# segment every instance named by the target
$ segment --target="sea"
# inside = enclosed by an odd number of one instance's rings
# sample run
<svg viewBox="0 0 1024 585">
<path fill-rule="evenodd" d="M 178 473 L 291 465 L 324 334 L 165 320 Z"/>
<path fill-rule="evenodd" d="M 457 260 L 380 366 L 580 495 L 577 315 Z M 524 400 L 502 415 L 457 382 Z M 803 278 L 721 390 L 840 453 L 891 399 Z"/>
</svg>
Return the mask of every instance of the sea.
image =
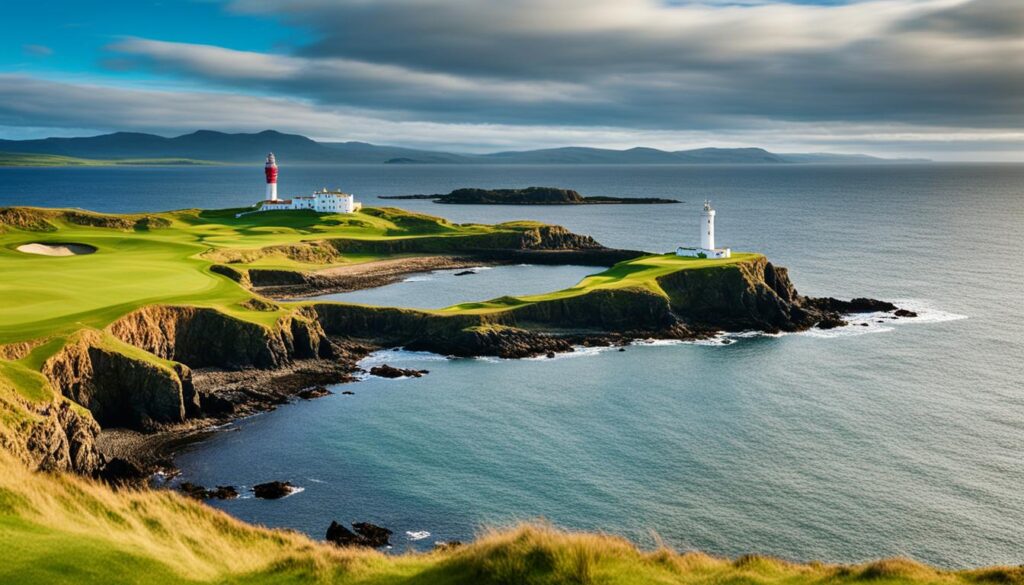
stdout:
<svg viewBox="0 0 1024 585">
<path fill-rule="evenodd" d="M 620 350 L 583 349 L 551 359 L 455 359 L 391 348 L 368 356 L 364 368 L 380 363 L 429 370 L 422 378 L 393 380 L 371 377 L 332 388 L 334 395 L 296 403 L 234 423 L 177 458 L 184 480 L 208 486 L 286 480 L 302 488 L 283 500 L 244 498 L 210 504 L 250 522 L 299 530 L 321 539 L 331 521 L 366 521 L 392 529 L 392 551 L 427 550 L 437 542 L 468 540 L 484 529 L 528 521 L 625 536 L 643 547 L 665 546 L 729 556 L 755 552 L 797 561 L 856 562 L 899 555 L 950 568 L 1024 562 L 1024 166 L 972 164 L 845 166 L 792 165 L 728 166 L 283 166 L 279 177 L 282 194 L 303 194 L 319 187 L 341 187 L 367 205 L 396 205 L 466 223 L 530 219 L 559 224 L 615 247 L 661 252 L 696 241 L 700 204 L 708 198 L 717 210 L 717 241 L 736 250 L 761 252 L 789 271 L 799 291 L 807 295 L 882 298 L 919 312 L 919 318 L 893 321 L 869 314 L 847 328 L 777 336 L 743 334 L 696 343 L 639 343 Z M 0 205 L 78 207 L 107 212 L 246 206 L 263 195 L 261 166 L 208 167 L 0 169 Z M 567 287 L 598 268 L 509 266 L 459 275 L 450 270 L 411 276 L 404 282 L 338 299 L 356 302 L 424 307 Z M 382 201 L 379 195 L 445 193 L 459 187 L 524 187 L 535 185 L 571 188 L 585 194 L 677 198 L 682 205 L 549 207 L 444 205 L 422 200 Z"/>
</svg>

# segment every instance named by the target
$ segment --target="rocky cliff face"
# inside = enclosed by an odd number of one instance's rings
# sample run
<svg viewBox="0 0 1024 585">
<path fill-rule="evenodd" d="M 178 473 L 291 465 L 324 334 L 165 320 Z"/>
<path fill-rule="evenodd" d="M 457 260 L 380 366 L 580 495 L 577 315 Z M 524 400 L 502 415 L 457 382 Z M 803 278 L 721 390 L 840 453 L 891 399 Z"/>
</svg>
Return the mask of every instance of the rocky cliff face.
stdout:
<svg viewBox="0 0 1024 585">
<path fill-rule="evenodd" d="M 232 369 L 247 367 L 272 368 L 281 366 L 296 358 L 331 357 L 332 348 L 315 316 L 300 311 L 284 317 L 272 328 L 237 319 L 213 309 L 190 307 L 153 306 L 138 310 L 116 321 L 107 329 L 118 339 L 163 358 L 183 363 L 191 367 L 218 367 Z"/>
<path fill-rule="evenodd" d="M 44 410 L 41 423 L 33 425 L 24 458 L 44 469 L 65 469 L 94 474 L 103 465 L 94 443 L 101 426 L 149 430 L 216 411 L 218 398 L 196 391 L 190 367 L 279 368 L 297 359 L 333 357 L 334 350 L 312 312 L 298 311 L 282 318 L 270 328 L 239 320 L 213 310 L 187 307 L 148 307 L 128 315 L 111 325 L 106 332 L 82 331 L 43 364 L 42 372 L 56 392 L 89 410 L 91 417 L 76 410 L 63 400 Z M 120 341 L 139 349 L 119 346 Z"/>
<path fill-rule="evenodd" d="M 792 331 L 810 328 L 822 318 L 821 312 L 805 305 L 805 299 L 798 294 L 789 279 L 786 269 L 775 266 L 763 258 L 706 269 L 681 271 L 659 278 L 658 283 L 668 295 L 672 312 L 687 323 L 731 331 L 747 330 L 780 331 Z"/>
<path fill-rule="evenodd" d="M 58 400 L 40 410 L 41 420 L 32 427 L 25 441 L 24 448 L 20 455 L 29 464 L 30 468 L 46 471 L 68 471 L 92 476 L 100 470 L 104 462 L 96 446 L 96 439 L 100 431 L 99 425 L 89 415 L 79 413 L 71 404 L 63 400 Z"/>
<path fill-rule="evenodd" d="M 187 415 L 199 411 L 199 399 L 191 385 L 191 372 L 184 365 L 176 364 L 172 367 L 125 354 L 107 347 L 99 332 L 86 332 L 70 342 L 43 365 L 42 372 L 52 386 L 64 396 L 87 408 L 100 425 L 114 427 L 125 427 L 143 430 L 156 424 L 182 422 Z"/>
<path fill-rule="evenodd" d="M 820 323 L 842 323 L 836 308 L 851 305 L 840 301 L 809 299 L 798 294 L 784 268 L 774 266 L 762 257 L 748 261 L 697 270 L 679 271 L 657 280 L 664 294 L 643 288 L 600 289 L 581 295 L 522 304 L 511 303 L 508 310 L 480 315 L 442 315 L 408 310 L 325 304 L 315 305 L 315 311 L 328 334 L 371 340 L 382 345 L 396 345 L 454 355 L 495 355 L 517 357 L 566 350 L 569 342 L 612 336 L 618 340 L 643 337 L 694 338 L 719 330 L 733 331 L 756 330 L 769 332 L 803 330 Z M 855 306 L 877 306 L 864 300 Z"/>
</svg>

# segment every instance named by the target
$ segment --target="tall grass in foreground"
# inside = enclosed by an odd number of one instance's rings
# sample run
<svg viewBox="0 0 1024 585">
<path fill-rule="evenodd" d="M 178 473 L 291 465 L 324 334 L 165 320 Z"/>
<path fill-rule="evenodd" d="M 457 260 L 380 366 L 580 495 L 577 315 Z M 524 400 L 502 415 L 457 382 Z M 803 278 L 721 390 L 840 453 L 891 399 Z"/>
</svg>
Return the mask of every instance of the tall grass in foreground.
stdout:
<svg viewBox="0 0 1024 585">
<path fill-rule="evenodd" d="M 695 585 L 912 584 L 969 584 L 1024 585 L 1024 569 L 999 567 L 966 572 L 945 572 L 907 560 L 891 559 L 858 566 L 795 564 L 761 556 L 746 556 L 732 561 L 697 553 L 679 554 L 664 548 L 645 553 L 623 539 L 599 534 L 568 533 L 542 523 L 524 524 L 509 529 L 483 531 L 472 544 L 446 551 L 388 556 L 373 551 L 338 548 L 313 541 L 297 533 L 251 526 L 202 504 L 166 491 L 117 491 L 77 477 L 33 473 L 0 450 L 0 583 L 161 583 L 336 583 L 369 584 L 402 583 L 423 585 L 467 583 L 494 584 L 631 584 L 654 583 Z"/>
</svg>

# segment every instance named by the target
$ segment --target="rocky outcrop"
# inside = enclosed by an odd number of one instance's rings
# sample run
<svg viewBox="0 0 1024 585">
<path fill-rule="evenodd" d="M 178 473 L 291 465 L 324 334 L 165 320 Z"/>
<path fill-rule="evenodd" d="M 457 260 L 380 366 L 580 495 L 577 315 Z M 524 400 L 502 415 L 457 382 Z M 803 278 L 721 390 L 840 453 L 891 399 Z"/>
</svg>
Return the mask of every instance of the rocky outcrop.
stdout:
<svg viewBox="0 0 1024 585">
<path fill-rule="evenodd" d="M 34 349 L 46 341 L 42 338 L 28 341 L 0 345 L 0 359 L 7 360 L 19 360 L 25 357 Z"/>
<path fill-rule="evenodd" d="M 897 311 L 897 307 L 893 304 L 885 301 L 863 298 L 855 298 L 849 301 L 841 300 L 829 297 L 821 298 L 807 299 L 807 304 L 822 311 L 833 312 L 845 314 L 860 313 L 887 312 Z"/>
<path fill-rule="evenodd" d="M 510 359 L 530 357 L 551 352 L 559 353 L 572 351 L 572 342 L 564 338 L 540 332 L 505 326 L 486 325 L 463 329 L 446 338 L 421 338 L 409 344 L 409 349 L 435 352 L 453 356 L 468 357 L 486 355 Z"/>
<path fill-rule="evenodd" d="M 352 523 L 353 530 L 348 529 L 336 521 L 332 521 L 325 535 L 325 540 L 338 546 L 361 546 L 375 548 L 390 546 L 389 538 L 393 534 L 391 530 L 365 522 Z"/>
<path fill-rule="evenodd" d="M 748 261 L 703 269 L 678 271 L 658 279 L 658 283 L 668 296 L 672 311 L 686 322 L 731 331 L 745 330 L 792 331 L 808 328 L 821 319 L 820 312 L 804 305 L 804 300 L 792 285 L 784 268 L 776 267 L 761 256 Z"/>
<path fill-rule="evenodd" d="M 333 356 L 333 350 L 320 325 L 313 317 L 300 311 L 284 316 L 272 328 L 241 320 L 209 308 L 166 306 L 153 306 L 141 309 L 123 317 L 108 327 L 108 331 L 118 339 L 165 359 L 177 361 L 192 367 L 214 367 L 239 369 L 244 367 L 273 368 L 282 366 L 297 358 L 325 358 Z"/>
<path fill-rule="evenodd" d="M 68 471 L 88 475 L 97 474 L 103 466 L 104 461 L 96 446 L 96 439 L 100 432 L 100 427 L 89 415 L 78 411 L 73 405 L 61 398 L 38 411 L 42 419 L 32 425 L 26 440 L 22 457 L 29 464 L 30 468 L 48 471 Z"/>
<path fill-rule="evenodd" d="M 212 499 L 224 500 L 235 499 L 239 497 L 239 493 L 235 487 L 222 485 L 211 489 L 207 489 L 202 486 L 189 482 L 182 482 L 178 487 L 181 492 L 190 497 L 201 500 Z"/>
<path fill-rule="evenodd" d="M 109 347 L 98 332 L 85 332 L 70 342 L 43 365 L 42 372 L 56 390 L 66 397 L 87 408 L 99 424 L 107 427 L 150 428 L 155 424 L 183 422 L 187 414 L 199 411 L 199 399 L 192 386 L 190 369 L 180 364 L 170 366 L 117 351 Z"/>
<path fill-rule="evenodd" d="M 410 377 L 418 378 L 429 373 L 428 370 L 405 369 L 392 366 L 385 364 L 379 366 L 375 366 L 370 369 L 370 374 L 374 376 L 393 379 L 399 378 Z"/>
<path fill-rule="evenodd" d="M 256 498 L 265 499 L 279 499 L 287 496 L 293 493 L 297 488 L 287 481 L 273 481 L 254 485 L 252 490 Z"/>
<path fill-rule="evenodd" d="M 504 322 L 525 327 L 592 329 L 604 332 L 643 331 L 655 331 L 673 326 L 678 321 L 671 309 L 668 299 L 652 291 L 641 288 L 624 288 L 620 289 L 597 289 L 585 294 L 536 302 L 514 308 L 507 316 L 500 316 Z"/>
</svg>

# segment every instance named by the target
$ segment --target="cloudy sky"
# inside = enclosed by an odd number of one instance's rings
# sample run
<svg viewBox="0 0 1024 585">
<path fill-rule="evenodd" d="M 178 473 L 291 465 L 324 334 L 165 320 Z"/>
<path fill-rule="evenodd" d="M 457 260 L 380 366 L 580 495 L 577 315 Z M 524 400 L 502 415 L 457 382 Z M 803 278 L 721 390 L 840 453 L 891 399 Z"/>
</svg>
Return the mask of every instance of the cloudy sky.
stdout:
<svg viewBox="0 0 1024 585">
<path fill-rule="evenodd" d="M 706 146 L 760 146 L 776 151 L 861 152 L 886 156 L 925 156 L 938 159 L 1024 161 L 1024 0 L 295 0 L 46 2 L 10 0 L 0 40 L 0 138 L 84 135 L 123 130 L 175 135 L 202 128 L 229 131 L 276 129 L 328 140 L 351 140 L 472 152 L 570 145 L 679 149 Z"/>
</svg>

